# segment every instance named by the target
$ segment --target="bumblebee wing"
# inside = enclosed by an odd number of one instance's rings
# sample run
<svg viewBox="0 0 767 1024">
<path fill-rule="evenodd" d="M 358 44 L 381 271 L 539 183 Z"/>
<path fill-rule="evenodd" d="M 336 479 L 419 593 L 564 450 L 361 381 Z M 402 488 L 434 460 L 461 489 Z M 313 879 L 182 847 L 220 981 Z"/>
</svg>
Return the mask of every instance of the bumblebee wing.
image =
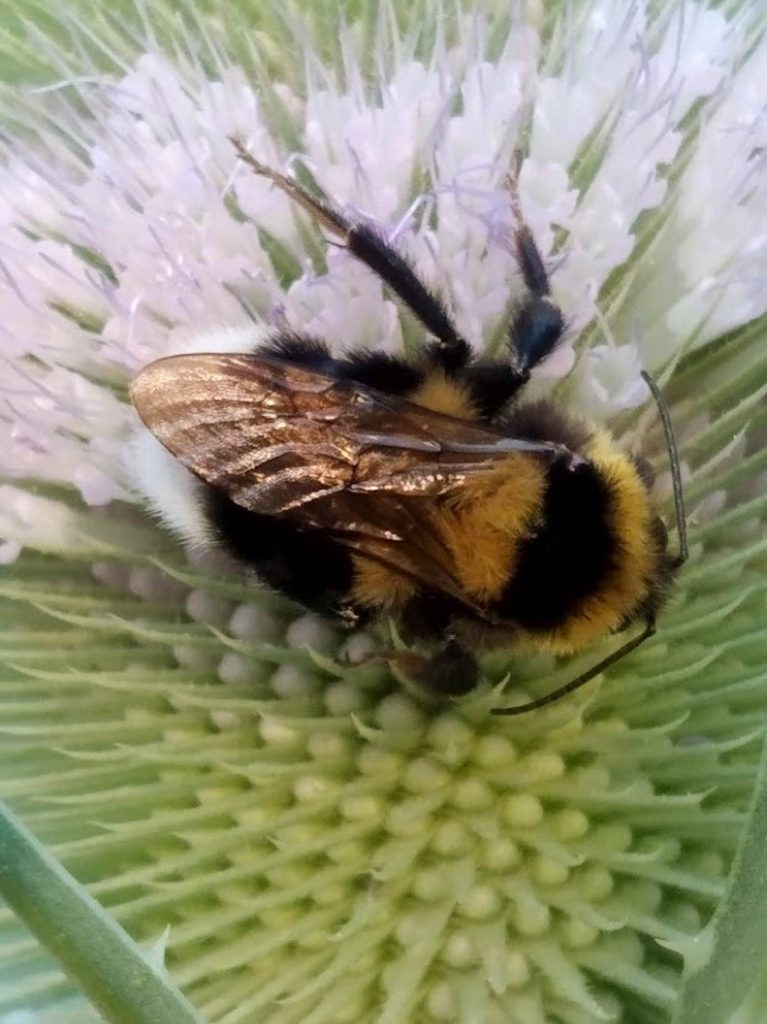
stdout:
<svg viewBox="0 0 767 1024">
<path fill-rule="evenodd" d="M 436 413 L 351 382 L 343 381 L 275 359 L 250 355 L 196 354 L 164 358 L 149 365 L 134 380 L 130 396 L 144 424 L 187 468 L 249 510 L 278 515 L 341 491 L 430 496 L 442 494 L 463 484 L 467 478 L 495 467 L 500 459 L 518 451 L 530 451 L 552 458 L 563 454 L 575 458 L 560 445 L 506 437 L 485 427 Z"/>
<path fill-rule="evenodd" d="M 433 502 L 403 498 L 393 493 L 363 493 L 346 491 L 334 494 L 305 506 L 289 515 L 303 524 L 321 529 L 359 557 L 383 566 L 393 573 L 419 583 L 427 589 L 439 591 L 478 614 L 482 613 L 466 594 L 455 574 L 454 561 L 440 530 Z"/>
<path fill-rule="evenodd" d="M 254 355 L 196 354 L 162 358 L 144 369 L 133 382 L 131 398 L 144 424 L 183 465 L 246 509 L 272 515 L 288 515 L 297 523 L 330 532 L 356 554 L 374 560 L 468 604 L 434 524 L 432 503 L 410 499 L 437 496 L 461 487 L 470 477 L 489 471 L 514 452 L 530 451 L 546 457 L 574 456 L 560 445 L 509 438 L 488 428 L 440 414 L 367 388 L 272 358 Z"/>
<path fill-rule="evenodd" d="M 342 410 L 333 408 L 332 381 L 327 377 L 266 360 L 240 355 L 197 354 L 170 357 L 154 362 L 139 373 L 131 387 L 131 399 L 145 425 L 163 445 L 199 478 L 221 489 L 238 504 L 251 510 L 274 515 L 341 489 L 349 477 L 351 452 L 344 450 L 343 438 L 334 438 L 330 427 Z"/>
</svg>

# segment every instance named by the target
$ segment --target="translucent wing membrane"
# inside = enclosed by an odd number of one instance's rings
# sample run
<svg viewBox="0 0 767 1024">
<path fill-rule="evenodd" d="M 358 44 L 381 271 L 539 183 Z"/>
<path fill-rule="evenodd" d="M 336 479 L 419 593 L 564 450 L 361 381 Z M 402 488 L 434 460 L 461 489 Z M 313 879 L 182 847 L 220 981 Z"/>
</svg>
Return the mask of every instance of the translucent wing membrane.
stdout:
<svg viewBox="0 0 767 1024">
<path fill-rule="evenodd" d="M 434 523 L 434 503 L 417 499 L 446 495 L 479 474 L 491 472 L 516 453 L 524 452 L 576 462 L 579 458 L 559 444 L 510 438 L 494 429 L 446 416 L 359 385 L 271 358 L 254 355 L 193 354 L 166 358 L 151 364 L 138 375 L 132 387 L 132 401 L 146 426 L 189 470 L 250 511 L 289 517 L 295 524 L 332 534 L 351 551 L 444 594 L 484 617 L 455 578 L 452 559 Z"/>
<path fill-rule="evenodd" d="M 491 471 L 510 455 L 526 451 L 550 458 L 579 459 L 562 445 L 507 437 L 491 428 L 446 416 L 355 384 L 263 356 L 196 354 L 163 358 L 144 369 L 133 382 L 132 401 L 146 426 L 184 465 L 203 480 L 224 490 L 232 500 L 251 510 L 274 515 L 301 508 L 338 492 L 390 493 L 405 496 L 437 496 L 457 488 L 474 475 Z"/>
</svg>

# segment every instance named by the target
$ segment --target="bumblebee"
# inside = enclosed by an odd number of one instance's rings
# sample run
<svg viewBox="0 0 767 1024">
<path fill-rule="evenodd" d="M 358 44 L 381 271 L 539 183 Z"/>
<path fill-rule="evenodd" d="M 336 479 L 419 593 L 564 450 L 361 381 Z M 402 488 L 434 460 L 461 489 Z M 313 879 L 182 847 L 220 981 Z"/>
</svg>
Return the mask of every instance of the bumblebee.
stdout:
<svg viewBox="0 0 767 1024">
<path fill-rule="evenodd" d="M 507 358 L 496 361 L 477 356 L 459 332 L 443 301 L 423 284 L 412 267 L 370 224 L 352 219 L 293 180 L 256 160 L 239 140 L 232 140 L 242 160 L 300 205 L 389 287 L 422 323 L 430 339 L 415 361 L 371 350 L 335 357 L 322 339 L 280 330 L 250 354 L 203 353 L 164 357 L 139 372 L 130 394 L 142 421 L 159 442 L 197 478 L 205 518 L 220 544 L 257 573 L 264 583 L 306 607 L 352 626 L 374 618 L 394 617 L 406 638 L 430 645 L 431 655 L 403 654 L 399 665 L 436 694 L 458 695 L 475 686 L 478 674 L 475 652 L 487 647 L 567 655 L 637 623 L 642 628 L 618 649 L 564 687 L 526 705 L 495 709 L 499 714 L 516 714 L 548 703 L 577 688 L 653 635 L 657 613 L 687 552 L 679 466 L 667 409 L 653 380 L 643 375 L 658 403 L 671 457 L 680 551 L 669 554 L 666 529 L 650 498 L 652 475 L 645 463 L 621 451 L 608 432 L 577 421 L 547 401 L 520 402 L 532 369 L 551 353 L 565 332 L 564 315 L 552 299 L 548 274 L 533 236 L 522 215 L 514 176 L 507 183 L 515 221 L 514 244 L 526 291 L 510 319 Z"/>
</svg>

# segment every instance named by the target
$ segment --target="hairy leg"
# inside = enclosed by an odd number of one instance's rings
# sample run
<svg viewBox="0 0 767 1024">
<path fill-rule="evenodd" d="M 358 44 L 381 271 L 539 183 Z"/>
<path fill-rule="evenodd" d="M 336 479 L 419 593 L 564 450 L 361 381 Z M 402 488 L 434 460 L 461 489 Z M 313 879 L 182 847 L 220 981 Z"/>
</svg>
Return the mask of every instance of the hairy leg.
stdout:
<svg viewBox="0 0 767 1024">
<path fill-rule="evenodd" d="M 350 220 L 333 204 L 315 196 L 297 182 L 264 164 L 250 154 L 241 140 L 233 137 L 232 141 L 240 158 L 258 174 L 269 179 L 289 197 L 308 212 L 324 227 L 340 240 L 347 249 L 382 279 L 408 307 L 437 341 L 427 349 L 427 357 L 449 373 L 460 370 L 471 360 L 471 349 L 468 342 L 460 335 L 443 301 L 425 286 L 407 260 L 369 225 Z"/>
</svg>

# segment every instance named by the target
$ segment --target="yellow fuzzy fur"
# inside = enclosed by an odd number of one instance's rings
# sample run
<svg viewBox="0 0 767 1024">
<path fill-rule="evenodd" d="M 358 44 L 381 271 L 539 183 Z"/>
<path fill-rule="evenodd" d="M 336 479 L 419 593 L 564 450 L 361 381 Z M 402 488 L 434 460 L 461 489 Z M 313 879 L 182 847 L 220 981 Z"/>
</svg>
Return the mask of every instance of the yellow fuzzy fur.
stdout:
<svg viewBox="0 0 767 1024">
<path fill-rule="evenodd" d="M 528 536 L 540 511 L 545 485 L 545 467 L 535 457 L 521 453 L 510 456 L 494 470 L 477 477 L 460 489 L 438 502 L 434 524 L 435 531 L 449 551 L 455 577 L 468 597 L 481 604 L 499 597 L 512 571 L 519 541 Z M 418 584 L 375 562 L 355 557 L 354 599 L 368 606 L 391 610 L 402 606 L 418 589 Z"/>
<path fill-rule="evenodd" d="M 602 584 L 569 619 L 566 624 L 554 630 L 523 634 L 518 646 L 558 654 L 574 653 L 617 627 L 632 608 L 646 595 L 648 580 L 656 566 L 656 554 L 650 532 L 652 513 L 647 492 L 632 461 L 621 451 L 607 432 L 595 432 L 585 452 L 608 485 L 611 495 L 610 527 L 616 539 L 617 551 L 616 564 Z"/>
<path fill-rule="evenodd" d="M 480 606 L 498 599 L 513 574 L 520 543 L 533 535 L 541 515 L 546 487 L 547 463 L 533 454 L 512 454 L 496 469 L 475 478 L 453 494 L 435 500 L 435 530 L 449 552 L 453 574 L 468 598 Z M 609 527 L 617 541 L 615 565 L 597 590 L 583 601 L 562 626 L 551 630 L 522 631 L 511 625 L 508 632 L 509 647 L 561 654 L 574 653 L 613 630 L 646 594 L 657 559 L 650 528 L 653 515 L 646 490 L 631 459 L 621 452 L 607 431 L 594 432 L 584 453 L 598 470 L 610 491 Z M 355 556 L 354 600 L 369 607 L 394 613 L 421 589 L 417 581 L 405 577 L 380 564 Z M 460 385 L 440 374 L 432 374 L 410 398 L 417 404 L 452 416 L 474 419 L 469 398 Z M 505 629 L 492 628 L 494 645 L 502 646 Z"/>
<path fill-rule="evenodd" d="M 421 385 L 407 399 L 424 408 L 461 419 L 475 419 L 475 414 L 469 396 L 466 391 L 458 381 L 447 377 L 439 371 L 434 371 L 428 375 Z"/>
<path fill-rule="evenodd" d="M 415 595 L 420 590 L 415 580 L 395 572 L 380 563 L 354 555 L 353 560 L 354 567 L 353 600 L 363 606 L 389 612 L 393 612 L 403 607 L 409 598 Z"/>
<path fill-rule="evenodd" d="M 440 529 L 452 554 L 457 576 L 466 592 L 480 604 L 498 599 L 514 571 L 519 542 L 529 536 L 540 511 L 545 487 L 545 466 L 536 458 L 526 454 L 512 455 L 496 470 L 472 481 L 453 497 L 448 499 L 440 517 Z"/>
</svg>

